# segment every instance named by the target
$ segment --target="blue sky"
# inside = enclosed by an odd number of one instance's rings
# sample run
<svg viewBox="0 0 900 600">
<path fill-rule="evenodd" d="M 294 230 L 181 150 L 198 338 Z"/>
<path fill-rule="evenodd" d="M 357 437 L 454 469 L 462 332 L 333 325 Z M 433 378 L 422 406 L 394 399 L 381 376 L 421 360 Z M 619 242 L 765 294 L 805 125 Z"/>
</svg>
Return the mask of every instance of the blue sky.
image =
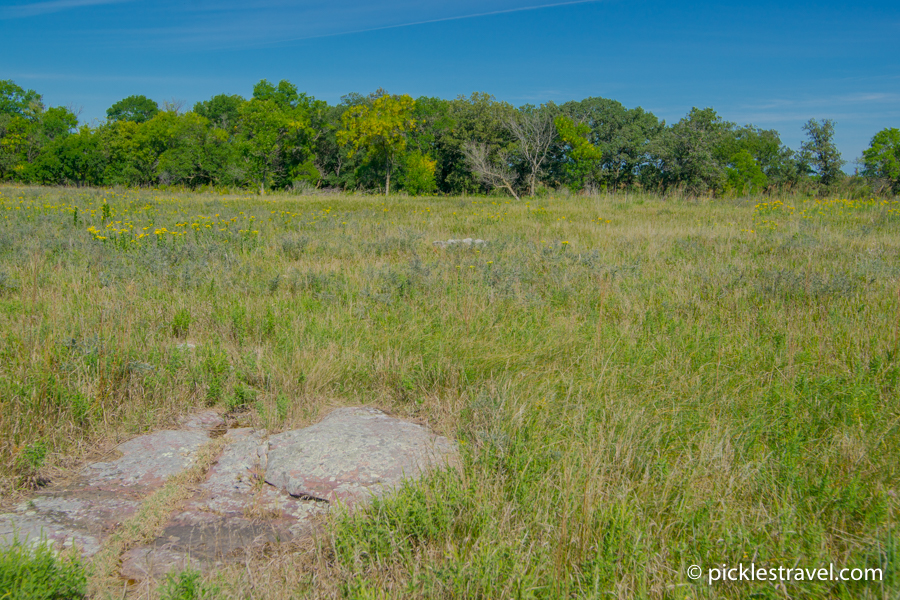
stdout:
<svg viewBox="0 0 900 600">
<path fill-rule="evenodd" d="M 837 141 L 850 170 L 877 130 L 900 125 L 900 2 L 875 1 L 860 7 L 839 1 L 730 3 L 636 1 L 464 0 L 427 2 L 335 0 L 326 3 L 282 0 L 239 1 L 231 0 L 0 0 L 0 76 L 43 94 L 46 104 L 82 107 L 82 121 L 98 122 L 112 103 L 131 94 L 144 94 L 158 101 L 183 100 L 187 106 L 220 93 L 250 95 L 256 81 L 288 79 L 309 94 L 334 104 L 347 92 L 367 93 L 382 87 L 393 93 L 450 98 L 480 90 L 517 105 L 603 96 L 632 107 L 640 106 L 671 123 L 683 117 L 691 108 L 713 106 L 724 119 L 779 130 L 783 141 L 796 149 L 804 137 L 800 126 L 810 118 L 835 120 Z"/>
</svg>

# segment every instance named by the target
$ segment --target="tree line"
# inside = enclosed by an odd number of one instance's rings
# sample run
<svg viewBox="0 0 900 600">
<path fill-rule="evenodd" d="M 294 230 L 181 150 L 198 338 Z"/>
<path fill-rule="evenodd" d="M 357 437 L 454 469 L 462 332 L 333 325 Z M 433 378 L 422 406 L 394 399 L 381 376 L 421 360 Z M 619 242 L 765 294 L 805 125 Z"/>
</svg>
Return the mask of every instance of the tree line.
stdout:
<svg viewBox="0 0 900 600">
<path fill-rule="evenodd" d="M 811 119 L 804 125 L 807 140 L 795 151 L 782 144 L 778 131 L 724 121 L 712 108 L 694 109 L 671 126 L 639 107 L 630 109 L 616 101 L 598 97 L 558 104 L 513 106 L 483 92 L 451 99 L 390 95 L 383 90 L 367 95 L 349 94 L 334 106 L 299 91 L 290 81 L 257 83 L 249 100 L 237 95 L 217 95 L 185 111 L 176 103 L 160 104 L 140 94 L 126 98 L 108 108 L 106 121 L 96 126 L 80 125 L 76 114 L 66 107 L 45 107 L 40 94 L 0 80 L 0 181 L 83 186 L 162 186 L 252 188 L 261 193 L 277 189 L 404 190 L 410 194 L 472 194 L 496 191 L 514 197 L 538 195 L 551 188 L 579 191 L 642 189 L 712 195 L 741 195 L 798 190 L 816 193 L 852 184 L 869 192 L 900 192 L 900 130 L 889 127 L 877 133 L 860 160 L 860 175 L 848 178 L 841 169 L 845 163 L 834 143 L 834 122 Z"/>
</svg>

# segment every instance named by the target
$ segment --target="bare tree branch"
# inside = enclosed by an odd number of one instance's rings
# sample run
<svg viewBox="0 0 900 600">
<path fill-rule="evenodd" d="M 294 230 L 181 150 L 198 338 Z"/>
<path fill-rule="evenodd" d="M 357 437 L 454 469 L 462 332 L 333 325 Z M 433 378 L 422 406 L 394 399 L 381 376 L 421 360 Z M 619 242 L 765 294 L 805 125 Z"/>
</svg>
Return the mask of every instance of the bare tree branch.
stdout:
<svg viewBox="0 0 900 600">
<path fill-rule="evenodd" d="M 173 112 L 177 115 L 182 114 L 182 110 L 185 104 L 185 100 L 177 99 L 173 97 L 171 100 L 167 100 L 163 102 L 163 110 L 167 112 Z"/>
<path fill-rule="evenodd" d="M 486 144 L 469 141 L 463 148 L 463 153 L 470 168 L 481 181 L 495 188 L 507 190 L 516 200 L 520 199 L 513 186 L 516 178 L 515 172 L 510 168 L 507 154 L 502 151 L 498 153 L 497 159 L 492 161 L 489 157 L 488 149 Z"/>
<path fill-rule="evenodd" d="M 546 105 L 539 108 L 524 109 L 510 115 L 504 120 L 504 125 L 513 137 L 518 141 L 519 151 L 525 160 L 530 170 L 529 181 L 529 191 L 531 196 L 535 196 L 536 186 L 536 179 L 549 153 L 550 148 L 557 135 L 551 110 Z"/>
</svg>

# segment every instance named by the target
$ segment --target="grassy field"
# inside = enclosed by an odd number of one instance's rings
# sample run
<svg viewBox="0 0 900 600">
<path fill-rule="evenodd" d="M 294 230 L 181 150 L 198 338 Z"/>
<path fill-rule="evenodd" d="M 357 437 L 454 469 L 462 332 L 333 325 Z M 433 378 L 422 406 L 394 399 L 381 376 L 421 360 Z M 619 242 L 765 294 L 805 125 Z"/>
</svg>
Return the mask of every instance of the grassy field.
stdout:
<svg viewBox="0 0 900 600">
<path fill-rule="evenodd" d="M 422 422 L 459 441 L 464 456 L 461 471 L 438 473 L 362 514 L 330 516 L 322 536 L 299 545 L 269 549 L 249 564 L 181 582 L 223 598 L 345 597 L 350 598 L 899 598 L 900 544 L 900 202 L 887 200 L 793 199 L 678 201 L 639 196 L 560 197 L 514 202 L 501 198 L 422 198 L 358 196 L 224 196 L 164 192 L 5 187 L 0 187 L 0 482 L 7 503 L 44 478 L 65 473 L 127 435 L 171 425 L 178 416 L 203 406 L 248 407 L 256 424 L 274 431 L 313 423 L 335 406 L 367 404 Z M 707 568 L 741 563 L 761 566 L 882 568 L 882 582 L 708 582 Z M 431 242 L 463 237 L 484 238 L 485 247 L 435 249 Z M 688 578 L 690 564 L 704 568 L 699 581 Z M 170 587 L 146 593 L 175 597 Z"/>
</svg>

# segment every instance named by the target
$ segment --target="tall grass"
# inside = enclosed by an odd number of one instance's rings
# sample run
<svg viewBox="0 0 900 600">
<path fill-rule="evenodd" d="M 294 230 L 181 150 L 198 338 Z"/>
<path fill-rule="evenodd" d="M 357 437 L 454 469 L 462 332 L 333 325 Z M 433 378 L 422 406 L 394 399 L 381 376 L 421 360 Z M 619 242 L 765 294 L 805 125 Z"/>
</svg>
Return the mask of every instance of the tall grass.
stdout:
<svg viewBox="0 0 900 600">
<path fill-rule="evenodd" d="M 253 197 L 2 187 L 0 200 L 0 463 L 7 496 L 82 460 L 118 436 L 166 426 L 182 412 L 206 405 L 248 410 L 244 419 L 273 431 L 312 423 L 334 405 L 367 403 L 419 420 L 458 440 L 464 456 L 460 470 L 438 473 L 363 512 L 334 516 L 314 544 L 261 556 L 255 564 L 210 575 L 224 596 L 422 597 L 477 598 L 897 597 L 900 587 L 896 558 L 900 451 L 900 203 L 882 200 L 681 201 L 635 195 L 553 198 L 512 203 L 498 198 Z M 743 563 L 763 565 L 879 567 L 882 582 L 708 583 L 687 578 L 686 567 Z M 465 237 L 485 238 L 487 246 L 435 249 L 430 242 Z"/>
</svg>

